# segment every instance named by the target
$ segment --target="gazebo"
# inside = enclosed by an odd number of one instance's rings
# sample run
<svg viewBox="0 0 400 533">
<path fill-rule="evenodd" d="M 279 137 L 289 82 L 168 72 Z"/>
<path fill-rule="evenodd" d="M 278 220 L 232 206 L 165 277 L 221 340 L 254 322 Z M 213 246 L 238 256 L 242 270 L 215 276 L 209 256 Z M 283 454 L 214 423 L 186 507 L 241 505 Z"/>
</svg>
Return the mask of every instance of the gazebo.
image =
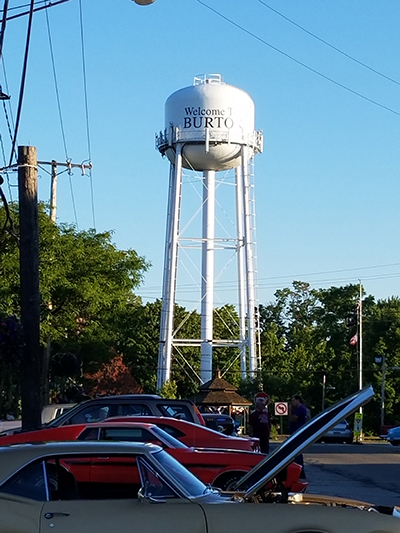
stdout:
<svg viewBox="0 0 400 533">
<path fill-rule="evenodd" d="M 220 377 L 220 371 L 217 372 L 217 377 L 205 383 L 199 387 L 199 392 L 189 398 L 192 401 L 200 408 L 204 408 L 208 407 L 219 408 L 223 407 L 227 408 L 229 416 L 233 415 L 236 407 L 243 411 L 243 417 L 241 426 L 247 427 L 248 414 L 249 408 L 253 403 L 237 393 L 237 387 L 236 387 Z"/>
</svg>

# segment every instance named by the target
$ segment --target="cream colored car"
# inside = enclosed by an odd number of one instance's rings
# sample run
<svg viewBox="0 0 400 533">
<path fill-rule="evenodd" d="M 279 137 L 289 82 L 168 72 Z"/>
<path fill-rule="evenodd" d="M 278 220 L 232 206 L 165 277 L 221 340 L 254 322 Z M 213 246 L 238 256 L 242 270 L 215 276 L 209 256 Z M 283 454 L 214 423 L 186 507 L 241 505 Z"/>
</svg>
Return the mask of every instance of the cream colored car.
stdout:
<svg viewBox="0 0 400 533">
<path fill-rule="evenodd" d="M 228 493 L 206 486 L 159 446 L 148 444 L 113 442 L 78 442 L 16 445 L 0 447 L 0 533 L 238 533 L 245 533 L 252 530 L 270 533 L 400 533 L 400 522 L 396 508 L 376 508 L 370 504 L 333 498 L 286 494 L 276 480 L 279 474 L 308 443 L 316 440 L 321 433 L 372 397 L 372 389 L 367 389 L 348 398 L 312 420 L 240 481 L 240 490 Z M 272 482 L 272 487 L 265 489 L 267 482 Z"/>
</svg>

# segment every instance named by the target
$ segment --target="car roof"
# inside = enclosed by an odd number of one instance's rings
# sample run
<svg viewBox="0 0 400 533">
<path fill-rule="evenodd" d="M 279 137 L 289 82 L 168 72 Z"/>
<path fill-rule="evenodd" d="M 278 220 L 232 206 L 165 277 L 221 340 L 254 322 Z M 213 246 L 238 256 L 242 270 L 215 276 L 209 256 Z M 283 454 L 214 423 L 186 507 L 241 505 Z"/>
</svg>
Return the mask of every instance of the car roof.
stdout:
<svg viewBox="0 0 400 533">
<path fill-rule="evenodd" d="M 191 430 L 198 432 L 203 432 L 207 434 L 212 434 L 217 437 L 224 439 L 232 439 L 243 440 L 244 437 L 226 435 L 220 432 L 206 426 L 201 425 L 185 420 L 178 419 L 173 417 L 160 417 L 148 415 L 136 415 L 138 416 L 116 417 L 111 417 L 104 420 L 105 423 L 116 422 L 120 422 L 123 418 L 128 419 L 134 418 L 136 423 L 141 421 L 138 419 L 145 419 L 156 425 L 162 423 L 168 425 L 174 426 L 184 431 L 184 429 L 190 427 Z M 246 437 L 255 440 L 259 440 L 256 438 Z"/>
<path fill-rule="evenodd" d="M 191 404 L 194 403 L 190 400 L 174 399 L 162 398 L 161 396 L 152 394 L 126 394 L 124 395 L 119 395 L 101 396 L 97 397 L 87 400 L 82 403 L 89 403 L 89 402 L 93 403 L 97 401 L 105 401 L 103 400 L 112 401 L 129 400 L 127 401 L 136 400 L 160 400 L 167 403 L 187 403 Z"/>
<path fill-rule="evenodd" d="M 27 464 L 41 458 L 57 455 L 96 453 L 101 454 L 148 454 L 162 449 L 158 446 L 150 443 L 125 442 L 105 441 L 70 441 L 68 442 L 55 442 L 32 444 L 18 444 L 0 447 L 0 485 L 4 481 L 11 475 Z"/>
</svg>

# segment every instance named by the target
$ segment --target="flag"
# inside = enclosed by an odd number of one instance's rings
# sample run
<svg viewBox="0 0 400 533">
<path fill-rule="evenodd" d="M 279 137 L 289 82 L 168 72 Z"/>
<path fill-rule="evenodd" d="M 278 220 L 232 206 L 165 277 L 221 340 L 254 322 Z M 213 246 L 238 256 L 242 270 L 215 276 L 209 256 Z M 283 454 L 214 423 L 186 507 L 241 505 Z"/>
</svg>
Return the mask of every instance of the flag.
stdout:
<svg viewBox="0 0 400 533">
<path fill-rule="evenodd" d="M 358 337 L 357 332 L 355 335 L 351 337 L 349 342 L 351 343 L 349 344 L 353 346 L 356 345 L 358 341 Z"/>
</svg>

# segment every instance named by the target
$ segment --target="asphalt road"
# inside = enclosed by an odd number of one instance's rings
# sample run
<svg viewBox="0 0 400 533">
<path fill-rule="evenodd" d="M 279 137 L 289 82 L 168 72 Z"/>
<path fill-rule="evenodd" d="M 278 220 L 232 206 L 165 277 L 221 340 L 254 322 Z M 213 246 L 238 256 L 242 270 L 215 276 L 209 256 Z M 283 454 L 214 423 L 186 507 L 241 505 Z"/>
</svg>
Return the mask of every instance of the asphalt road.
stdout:
<svg viewBox="0 0 400 533">
<path fill-rule="evenodd" d="M 353 444 L 313 444 L 304 455 L 306 476 L 309 483 L 309 492 L 354 498 L 380 505 L 400 505 L 400 447 L 395 447 L 383 441 L 365 442 L 361 445 Z"/>
</svg>

